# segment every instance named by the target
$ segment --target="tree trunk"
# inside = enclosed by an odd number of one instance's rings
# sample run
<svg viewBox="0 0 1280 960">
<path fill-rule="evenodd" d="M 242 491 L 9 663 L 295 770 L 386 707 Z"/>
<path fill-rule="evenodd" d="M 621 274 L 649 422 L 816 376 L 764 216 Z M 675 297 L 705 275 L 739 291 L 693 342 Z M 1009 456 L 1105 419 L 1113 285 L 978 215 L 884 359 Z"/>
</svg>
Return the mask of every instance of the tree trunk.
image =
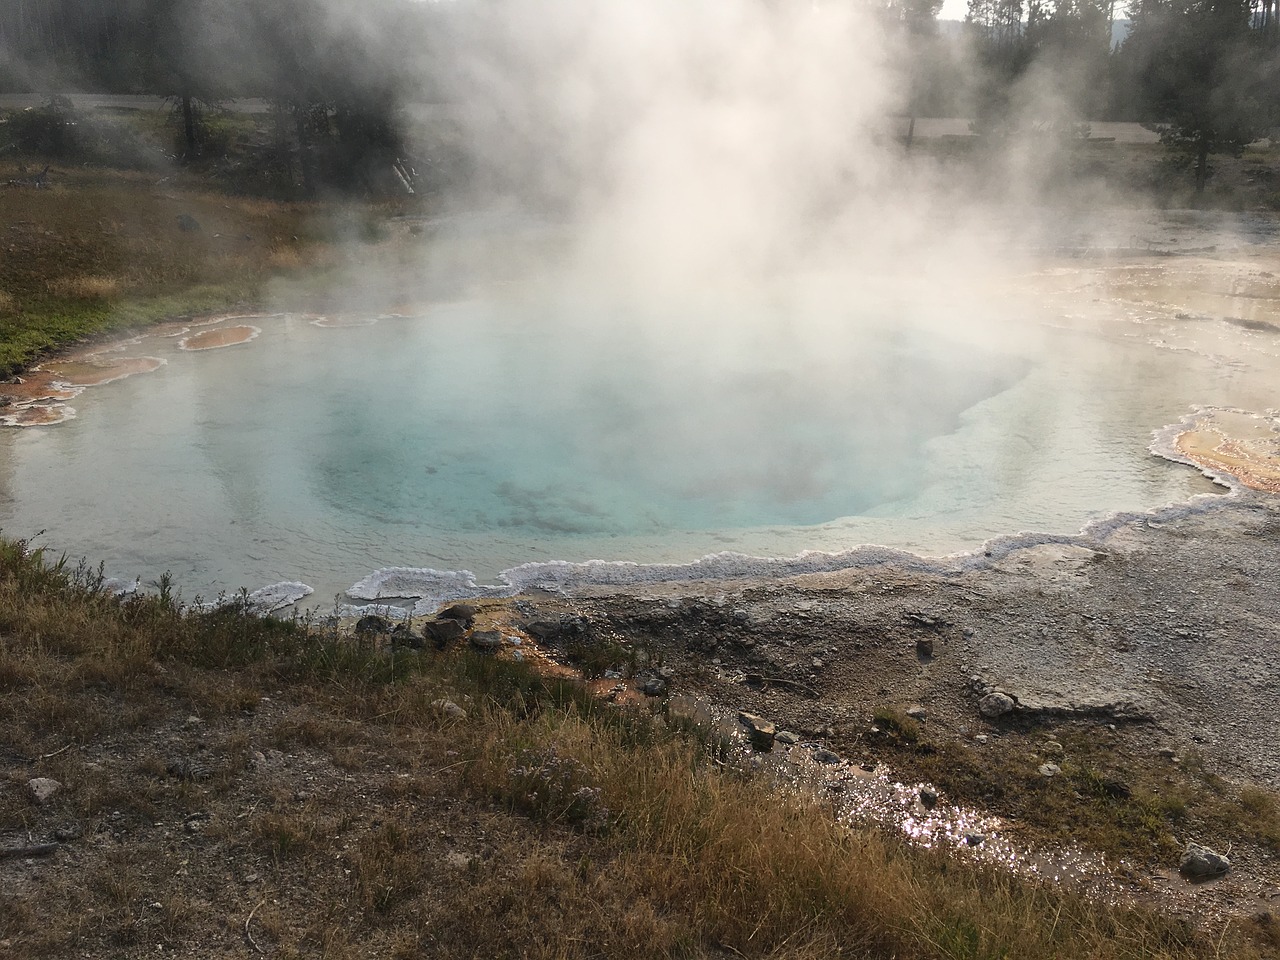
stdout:
<svg viewBox="0 0 1280 960">
<path fill-rule="evenodd" d="M 310 197 L 314 195 L 315 187 L 315 179 L 310 148 L 310 140 L 306 121 L 307 105 L 302 102 L 294 102 L 293 109 L 298 150 L 301 185 L 304 196 Z"/>
<path fill-rule="evenodd" d="M 186 159 L 191 160 L 196 156 L 198 149 L 197 132 L 194 107 L 190 96 L 184 94 L 181 98 L 181 102 L 186 150 Z"/>
</svg>

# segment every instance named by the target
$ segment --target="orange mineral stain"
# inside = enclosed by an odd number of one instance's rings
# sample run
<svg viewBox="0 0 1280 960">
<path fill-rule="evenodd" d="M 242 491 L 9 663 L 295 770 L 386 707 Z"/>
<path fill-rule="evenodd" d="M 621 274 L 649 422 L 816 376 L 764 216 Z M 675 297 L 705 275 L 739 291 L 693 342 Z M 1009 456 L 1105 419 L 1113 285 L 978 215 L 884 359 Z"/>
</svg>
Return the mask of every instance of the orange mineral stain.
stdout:
<svg viewBox="0 0 1280 960">
<path fill-rule="evenodd" d="M 239 325 L 200 332 L 184 338 L 177 343 L 180 349 L 192 351 L 215 349 L 247 342 L 257 337 L 261 332 L 260 328 L 248 325 Z"/>
<path fill-rule="evenodd" d="M 20 380 L 9 383 L 0 384 L 0 399 L 15 404 L 23 404 L 45 400 L 67 400 L 75 396 L 79 391 L 61 382 L 48 370 L 34 370 Z"/>
<path fill-rule="evenodd" d="M 27 406 L 0 408 L 0 424 L 13 427 L 26 427 L 51 425 L 75 418 L 75 410 L 63 404 L 35 404 Z"/>
<path fill-rule="evenodd" d="M 90 358 L 55 361 L 44 365 L 42 371 L 51 375 L 54 382 L 80 388 L 100 385 L 137 374 L 153 372 L 165 363 L 161 359 L 153 357 L 130 357 L 108 358 L 95 356 Z"/>
<path fill-rule="evenodd" d="M 1194 428 L 1179 435 L 1174 443 L 1178 452 L 1202 467 L 1231 474 L 1247 487 L 1270 493 L 1280 493 L 1280 444 L 1276 435 L 1269 430 L 1240 431 L 1246 435 L 1229 436 L 1211 417 L 1197 423 Z"/>
</svg>

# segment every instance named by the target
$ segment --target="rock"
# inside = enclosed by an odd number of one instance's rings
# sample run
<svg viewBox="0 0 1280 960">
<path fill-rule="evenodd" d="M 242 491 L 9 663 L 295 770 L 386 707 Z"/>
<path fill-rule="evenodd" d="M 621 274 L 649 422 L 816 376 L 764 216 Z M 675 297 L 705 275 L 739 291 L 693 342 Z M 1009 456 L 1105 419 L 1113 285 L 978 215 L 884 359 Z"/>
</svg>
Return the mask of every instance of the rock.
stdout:
<svg viewBox="0 0 1280 960">
<path fill-rule="evenodd" d="M 822 670 L 826 665 L 824 660 L 819 657 L 813 657 L 811 661 L 811 668 L 814 670 Z"/>
<path fill-rule="evenodd" d="M 475 648 L 481 651 L 487 652 L 491 652 L 500 648 L 502 643 L 502 637 L 499 631 L 477 631 L 472 633 L 470 637 L 470 644 Z"/>
<path fill-rule="evenodd" d="M 916 647 L 917 655 L 923 659 L 932 658 L 934 651 L 934 646 L 933 637 L 921 637 L 916 640 Z"/>
<path fill-rule="evenodd" d="M 355 623 L 354 632 L 358 635 L 384 634 L 390 632 L 392 624 L 385 618 L 377 615 L 364 615 Z"/>
<path fill-rule="evenodd" d="M 918 721 L 923 721 L 927 719 L 927 710 L 921 706 L 917 705 L 913 705 L 905 710 L 906 716 Z"/>
<path fill-rule="evenodd" d="M 988 743 L 989 737 L 985 734 L 979 734 L 974 737 L 975 742 L 981 745 L 984 745 Z"/>
<path fill-rule="evenodd" d="M 1229 871 L 1231 865 L 1228 858 L 1205 846 L 1190 841 L 1187 846 L 1180 863 L 1180 871 L 1190 879 L 1197 880 L 1219 876 Z"/>
<path fill-rule="evenodd" d="M 919 789 L 918 795 L 920 802 L 926 809 L 931 810 L 936 807 L 939 797 L 937 790 L 930 786 L 924 786 Z"/>
<path fill-rule="evenodd" d="M 776 733 L 775 737 L 775 741 L 783 744 L 787 746 L 792 746 L 799 743 L 800 737 L 794 732 L 787 730 L 781 730 Z"/>
<path fill-rule="evenodd" d="M 560 621 L 541 621 L 531 621 L 524 624 L 523 628 L 529 635 L 539 640 L 548 641 L 556 639 L 560 632 Z"/>
<path fill-rule="evenodd" d="M 985 695 L 979 700 L 978 707 L 980 715 L 988 719 L 994 719 L 1012 712 L 1015 708 L 1016 704 L 1012 697 L 1005 693 L 997 691 Z"/>
<path fill-rule="evenodd" d="M 651 677 L 645 681 L 641 689 L 644 695 L 651 697 L 658 697 L 663 695 L 667 692 L 668 686 L 666 681 L 659 677 Z"/>
<path fill-rule="evenodd" d="M 1049 756 L 1056 757 L 1061 757 L 1064 752 L 1064 747 L 1060 742 L 1053 740 L 1048 740 L 1043 745 L 1044 753 Z"/>
<path fill-rule="evenodd" d="M 816 762 L 827 764 L 834 764 L 840 762 L 840 755 L 826 748 L 819 748 L 813 752 L 813 757 Z"/>
<path fill-rule="evenodd" d="M 423 639 L 415 634 L 407 623 L 402 623 L 395 626 L 391 631 L 390 638 L 393 645 L 413 649 L 421 649 L 424 645 Z"/>
<path fill-rule="evenodd" d="M 465 634 L 465 626 L 459 621 L 446 619 L 429 621 L 423 624 L 422 631 L 424 639 L 430 642 L 438 649 L 443 650 L 451 643 L 461 639 Z"/>
<path fill-rule="evenodd" d="M 1061 768 L 1056 763 L 1043 763 L 1038 768 L 1038 772 L 1042 777 L 1051 778 L 1057 775 L 1061 772 Z"/>
<path fill-rule="evenodd" d="M 716 719 L 710 708 L 709 703 L 693 696 L 678 694 L 671 697 L 666 703 L 666 707 L 668 719 L 677 723 L 709 731 L 716 723 Z"/>
<path fill-rule="evenodd" d="M 461 621 L 470 624 L 478 613 L 478 608 L 470 604 L 454 604 L 437 613 L 437 619 Z"/>
<path fill-rule="evenodd" d="M 460 720 L 467 718 L 466 711 L 452 701 L 445 698 L 440 698 L 431 703 L 432 710 L 438 715 L 447 719 Z"/>
<path fill-rule="evenodd" d="M 188 213 L 177 214 L 176 218 L 179 229 L 184 232 L 196 232 L 201 230 L 201 226 L 197 219 Z"/>
<path fill-rule="evenodd" d="M 1161 758 L 1170 759 L 1176 758 L 1176 751 L 1172 748 L 1165 747 L 1158 750 L 1158 754 Z"/>
<path fill-rule="evenodd" d="M 978 846 L 985 842 L 987 836 L 980 832 L 974 831 L 967 831 L 964 835 L 965 842 L 970 846 Z"/>
<path fill-rule="evenodd" d="M 777 731 L 775 725 L 761 717 L 741 710 L 738 715 L 740 721 L 747 729 L 749 740 L 756 749 L 765 752 L 772 750 Z"/>
<path fill-rule="evenodd" d="M 53 778 L 40 777 L 28 780 L 27 787 L 29 795 L 35 804 L 42 805 L 47 803 L 63 788 L 63 784 Z"/>
</svg>

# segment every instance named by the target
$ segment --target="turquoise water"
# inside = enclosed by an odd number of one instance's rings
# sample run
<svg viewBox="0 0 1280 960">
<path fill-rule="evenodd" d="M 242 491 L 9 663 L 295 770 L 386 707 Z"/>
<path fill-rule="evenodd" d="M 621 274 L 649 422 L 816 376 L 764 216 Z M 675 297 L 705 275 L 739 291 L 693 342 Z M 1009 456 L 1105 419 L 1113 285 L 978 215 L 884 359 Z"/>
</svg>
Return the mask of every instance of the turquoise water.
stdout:
<svg viewBox="0 0 1280 960">
<path fill-rule="evenodd" d="M 721 550 L 772 558 L 875 543 L 938 555 L 1021 530 L 1067 533 L 1115 510 L 1149 509 L 1208 489 L 1196 472 L 1155 458 L 1147 450 L 1152 431 L 1183 416 L 1190 404 L 1230 401 L 1242 373 L 1201 351 L 1160 349 L 1122 325 L 1071 327 L 1051 310 L 975 336 L 972 330 L 911 316 L 900 298 L 877 296 L 800 310 L 726 298 L 717 312 L 644 311 L 597 296 L 576 298 L 553 285 L 476 283 L 390 316 L 350 309 L 328 327 L 301 313 L 246 320 L 263 331 L 253 342 L 198 353 L 179 350 L 177 337 L 148 336 L 112 354 L 161 357 L 161 369 L 88 390 L 71 402 L 77 417 L 59 425 L 0 433 L 0 528 L 97 563 L 113 576 L 150 580 L 169 570 L 189 598 L 288 580 L 310 584 L 324 601 L 377 569 L 396 566 L 471 571 L 484 583 L 516 565 L 551 560 L 685 563 Z"/>
</svg>

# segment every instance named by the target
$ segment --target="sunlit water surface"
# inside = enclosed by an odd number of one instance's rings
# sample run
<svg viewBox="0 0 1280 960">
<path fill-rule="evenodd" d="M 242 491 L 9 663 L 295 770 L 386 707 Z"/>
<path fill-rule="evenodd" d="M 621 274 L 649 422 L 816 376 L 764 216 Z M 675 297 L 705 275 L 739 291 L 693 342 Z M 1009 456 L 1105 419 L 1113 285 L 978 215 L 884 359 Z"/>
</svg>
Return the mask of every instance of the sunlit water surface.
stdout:
<svg viewBox="0 0 1280 960">
<path fill-rule="evenodd" d="M 1234 258 L 1048 262 L 1007 280 L 1020 306 L 992 327 L 917 314 L 910 292 L 822 300 L 823 308 L 730 303 L 715 317 L 669 310 L 655 317 L 534 282 L 459 282 L 386 315 L 375 310 L 230 318 L 197 330 L 163 329 L 99 357 L 158 357 L 159 368 L 88 389 L 70 401 L 76 417 L 58 425 L 0 430 L 0 528 L 97 564 L 113 576 L 151 580 L 169 570 L 187 598 L 290 580 L 311 584 L 324 601 L 381 567 L 399 566 L 473 571 L 482 583 L 521 563 L 592 559 L 683 563 L 720 550 L 768 558 L 881 544 L 934 556 L 977 547 L 991 537 L 1022 531 L 1069 533 L 1116 511 L 1149 509 L 1212 489 L 1196 471 L 1150 455 L 1151 433 L 1203 403 L 1263 410 L 1280 373 L 1277 332 L 1228 320 L 1275 318 L 1279 301 L 1264 258 L 1252 251 Z"/>
</svg>

